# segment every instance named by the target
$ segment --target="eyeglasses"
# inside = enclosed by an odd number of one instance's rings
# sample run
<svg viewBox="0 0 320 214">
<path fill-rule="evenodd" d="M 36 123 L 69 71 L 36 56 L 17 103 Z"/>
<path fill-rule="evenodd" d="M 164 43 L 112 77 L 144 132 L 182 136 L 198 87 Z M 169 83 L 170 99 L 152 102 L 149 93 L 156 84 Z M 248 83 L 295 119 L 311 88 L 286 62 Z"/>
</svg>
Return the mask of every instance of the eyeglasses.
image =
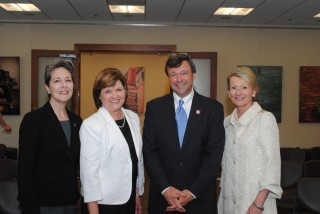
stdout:
<svg viewBox="0 0 320 214">
<path fill-rule="evenodd" d="M 183 58 L 187 59 L 190 58 L 189 54 L 187 53 L 175 52 L 171 52 L 173 53 L 169 53 L 168 56 L 170 58 Z"/>
</svg>

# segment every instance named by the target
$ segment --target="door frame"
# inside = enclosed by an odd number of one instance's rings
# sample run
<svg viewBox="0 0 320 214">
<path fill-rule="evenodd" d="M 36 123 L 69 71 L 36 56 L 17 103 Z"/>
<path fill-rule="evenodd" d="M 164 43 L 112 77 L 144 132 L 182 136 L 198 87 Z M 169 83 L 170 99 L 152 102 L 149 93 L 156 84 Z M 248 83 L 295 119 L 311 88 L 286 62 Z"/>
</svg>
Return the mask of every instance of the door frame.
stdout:
<svg viewBox="0 0 320 214">
<path fill-rule="evenodd" d="M 77 57 L 72 59 L 75 68 L 74 79 L 75 83 L 74 86 L 74 95 L 71 102 L 73 112 L 79 115 L 80 111 L 80 74 L 81 52 L 106 52 L 145 53 L 165 53 L 176 52 L 176 45 L 156 45 L 134 44 L 74 44 L 74 50 L 53 50 L 33 49 L 31 55 L 32 55 L 31 74 L 31 109 L 33 110 L 39 108 L 38 103 L 38 98 L 39 58 L 42 57 L 58 57 L 62 54 L 75 54 Z M 190 56 L 194 59 L 209 59 L 210 61 L 211 76 L 210 79 L 210 94 L 211 98 L 216 99 L 217 93 L 217 52 L 188 52 Z"/>
<path fill-rule="evenodd" d="M 77 53 L 73 50 L 50 50 L 35 49 L 31 50 L 31 109 L 34 110 L 40 107 L 38 101 L 39 77 L 39 62 L 41 57 L 60 57 L 61 54 L 75 54 Z M 75 112 L 76 108 L 77 110 L 78 101 L 77 103 L 78 98 L 77 98 L 79 90 L 79 84 L 77 84 L 79 81 L 79 73 L 77 69 L 75 69 L 74 76 L 75 81 L 74 88 L 74 94 L 77 96 L 72 96 L 71 101 L 71 103 L 72 109 L 70 110 Z M 75 63 L 75 61 L 73 58 L 72 62 Z"/>
</svg>

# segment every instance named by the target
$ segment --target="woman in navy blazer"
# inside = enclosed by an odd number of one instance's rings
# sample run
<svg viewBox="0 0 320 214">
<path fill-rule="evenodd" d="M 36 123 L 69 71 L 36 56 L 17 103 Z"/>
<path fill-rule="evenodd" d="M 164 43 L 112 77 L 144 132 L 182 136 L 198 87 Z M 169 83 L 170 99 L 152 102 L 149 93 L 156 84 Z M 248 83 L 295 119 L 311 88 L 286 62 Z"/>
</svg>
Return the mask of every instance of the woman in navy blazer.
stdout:
<svg viewBox="0 0 320 214">
<path fill-rule="evenodd" d="M 80 149 L 79 130 L 83 119 L 68 110 L 66 106 L 67 101 L 72 97 L 73 91 L 73 75 L 74 69 L 72 63 L 67 61 L 60 61 L 56 63 L 48 65 L 45 72 L 45 87 L 48 93 L 49 101 L 42 107 L 25 115 L 20 125 L 19 138 L 18 180 L 18 200 L 20 201 L 23 214 L 75 214 L 79 195 L 77 176 Z"/>
<path fill-rule="evenodd" d="M 126 79 L 120 71 L 114 68 L 108 68 L 101 71 L 96 78 L 93 89 L 93 97 L 98 111 L 84 121 L 81 127 L 80 134 L 81 143 L 80 164 L 80 175 L 84 199 L 84 202 L 88 204 L 89 214 L 141 214 L 141 201 L 140 197 L 144 191 L 144 174 L 142 150 L 142 141 L 139 118 L 137 114 L 129 110 L 122 107 L 125 101 L 127 93 L 127 88 Z"/>
</svg>

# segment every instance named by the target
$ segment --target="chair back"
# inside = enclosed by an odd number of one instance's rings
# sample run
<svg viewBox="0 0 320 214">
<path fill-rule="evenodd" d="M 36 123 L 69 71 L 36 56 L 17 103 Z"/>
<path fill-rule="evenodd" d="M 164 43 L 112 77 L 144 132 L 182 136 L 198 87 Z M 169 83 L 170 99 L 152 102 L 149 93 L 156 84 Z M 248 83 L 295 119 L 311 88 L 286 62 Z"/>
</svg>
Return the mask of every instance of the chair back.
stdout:
<svg viewBox="0 0 320 214">
<path fill-rule="evenodd" d="M 302 163 L 291 161 L 282 160 L 281 163 L 281 186 L 283 189 L 287 189 L 295 187 L 298 181 L 302 176 L 303 174 L 303 170 Z"/>
<path fill-rule="evenodd" d="M 5 144 L 0 144 L 0 158 L 5 158 L 6 146 Z"/>
<path fill-rule="evenodd" d="M 16 160 L 8 159 L 0 159 L 0 213 L 3 214 L 19 214 L 20 212 L 19 207 L 19 203 L 17 200 L 18 191 L 16 178 L 17 176 L 17 162 Z"/>
<path fill-rule="evenodd" d="M 3 214 L 20 214 L 19 203 L 18 199 L 17 201 L 18 190 L 17 185 L 17 181 L 15 180 L 8 180 L 4 181 L 0 181 L 0 213 Z"/>
<path fill-rule="evenodd" d="M 320 160 L 312 160 L 304 162 L 304 176 L 307 177 L 315 177 L 320 178 Z M 320 204 L 320 201 L 319 202 Z"/>
<path fill-rule="evenodd" d="M 315 213 L 320 214 L 320 178 L 302 178 L 298 181 L 297 186 L 297 194 L 299 203 L 307 210 L 313 213 Z"/>
<path fill-rule="evenodd" d="M 306 151 L 302 149 L 298 148 L 287 148 L 281 147 L 280 150 L 281 160 L 292 161 L 303 163 L 306 159 Z"/>
<path fill-rule="evenodd" d="M 312 160 L 320 160 L 320 147 L 312 147 L 311 150 L 311 156 Z"/>
<path fill-rule="evenodd" d="M 17 161 L 15 160 L 10 159 L 6 159 L 2 158 L 1 160 L 0 158 L 0 181 L 9 180 L 15 179 L 17 176 Z"/>
</svg>

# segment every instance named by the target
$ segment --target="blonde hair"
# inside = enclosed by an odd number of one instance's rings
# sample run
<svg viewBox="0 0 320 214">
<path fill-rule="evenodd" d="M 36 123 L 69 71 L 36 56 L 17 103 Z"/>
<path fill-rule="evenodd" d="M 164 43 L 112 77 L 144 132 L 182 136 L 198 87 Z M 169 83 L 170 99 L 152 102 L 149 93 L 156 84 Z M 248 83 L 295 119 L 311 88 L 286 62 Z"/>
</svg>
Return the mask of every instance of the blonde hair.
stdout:
<svg viewBox="0 0 320 214">
<path fill-rule="evenodd" d="M 254 72 L 248 67 L 237 67 L 235 72 L 231 73 L 227 78 L 227 82 L 228 90 L 230 90 L 230 78 L 233 77 L 238 77 L 242 79 L 243 79 L 248 82 L 253 89 L 254 90 L 258 93 L 259 89 L 256 76 Z"/>
</svg>

